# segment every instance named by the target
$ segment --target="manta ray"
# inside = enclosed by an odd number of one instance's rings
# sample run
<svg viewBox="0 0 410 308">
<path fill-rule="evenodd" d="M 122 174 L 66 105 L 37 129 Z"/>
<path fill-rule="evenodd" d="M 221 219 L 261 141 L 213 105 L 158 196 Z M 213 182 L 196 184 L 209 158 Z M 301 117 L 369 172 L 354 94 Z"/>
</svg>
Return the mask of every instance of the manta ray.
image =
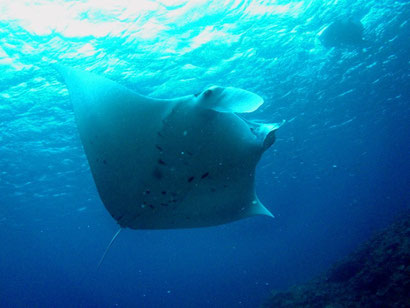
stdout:
<svg viewBox="0 0 410 308">
<path fill-rule="evenodd" d="M 324 46 L 328 48 L 335 47 L 351 47 L 360 46 L 365 47 L 368 43 L 363 38 L 364 29 L 363 24 L 359 21 L 349 20 L 337 20 L 333 22 L 323 30 L 319 37 L 320 40 Z"/>
<path fill-rule="evenodd" d="M 255 112 L 263 103 L 263 98 L 251 92 L 233 87 L 212 86 L 199 93 L 170 99 L 158 99 L 141 95 L 113 81 L 95 74 L 55 63 L 55 67 L 62 76 L 68 88 L 80 137 L 98 193 L 106 209 L 122 228 L 141 229 L 166 229 L 203 227 L 219 225 L 256 215 L 274 216 L 260 202 L 255 193 L 255 168 L 262 155 L 275 141 L 275 132 L 281 125 L 245 120 L 241 114 Z"/>
</svg>

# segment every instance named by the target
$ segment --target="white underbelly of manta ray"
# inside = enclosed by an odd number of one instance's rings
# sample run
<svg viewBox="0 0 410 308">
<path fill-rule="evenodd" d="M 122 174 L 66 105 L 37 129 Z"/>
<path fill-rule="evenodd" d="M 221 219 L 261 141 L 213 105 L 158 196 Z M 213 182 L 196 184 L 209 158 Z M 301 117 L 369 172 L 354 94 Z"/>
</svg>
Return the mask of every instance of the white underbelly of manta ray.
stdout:
<svg viewBox="0 0 410 308">
<path fill-rule="evenodd" d="M 222 224 L 255 215 L 273 216 L 259 201 L 255 194 L 254 185 L 255 167 L 264 151 L 274 143 L 274 132 L 280 125 L 245 121 L 237 113 L 254 112 L 263 102 L 262 98 L 250 92 L 235 88 L 213 86 L 198 94 L 171 99 L 154 99 L 140 95 L 110 80 L 91 73 L 56 64 L 68 87 L 80 136 L 98 192 L 106 208 L 120 226 L 136 229 L 161 229 L 202 227 Z"/>
</svg>

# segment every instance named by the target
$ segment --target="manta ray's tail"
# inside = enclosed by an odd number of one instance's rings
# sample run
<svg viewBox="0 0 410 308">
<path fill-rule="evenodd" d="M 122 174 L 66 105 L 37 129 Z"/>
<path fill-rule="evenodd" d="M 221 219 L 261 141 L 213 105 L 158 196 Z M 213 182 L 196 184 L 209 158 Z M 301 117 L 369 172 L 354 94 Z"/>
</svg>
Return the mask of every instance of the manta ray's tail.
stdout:
<svg viewBox="0 0 410 308">
<path fill-rule="evenodd" d="M 100 267 L 105 258 L 105 257 L 115 240 L 118 236 L 122 229 L 121 227 L 114 235 L 107 247 L 102 256 L 98 264 L 97 269 L 97 271 Z"/>
</svg>

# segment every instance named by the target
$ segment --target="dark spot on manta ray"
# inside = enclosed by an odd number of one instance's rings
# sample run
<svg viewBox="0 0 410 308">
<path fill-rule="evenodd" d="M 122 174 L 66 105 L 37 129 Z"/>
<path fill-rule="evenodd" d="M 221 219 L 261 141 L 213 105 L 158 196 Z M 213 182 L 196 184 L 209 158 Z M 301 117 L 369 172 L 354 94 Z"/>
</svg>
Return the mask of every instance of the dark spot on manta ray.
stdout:
<svg viewBox="0 0 410 308">
<path fill-rule="evenodd" d="M 155 168 L 153 172 L 153 176 L 157 179 L 159 180 L 162 179 L 163 175 L 161 171 L 157 168 Z"/>
<path fill-rule="evenodd" d="M 166 203 L 160 203 L 161 206 L 168 206 L 168 204 Z"/>
<path fill-rule="evenodd" d="M 162 159 L 158 159 L 158 164 L 162 165 L 166 165 L 166 164 Z"/>
<path fill-rule="evenodd" d="M 103 163 L 105 166 L 107 163 L 107 162 L 104 158 Z"/>
<path fill-rule="evenodd" d="M 201 177 L 201 179 L 202 179 L 206 178 L 209 174 L 209 172 L 204 173 Z"/>
<path fill-rule="evenodd" d="M 187 154 L 191 156 L 193 155 L 193 153 L 189 151 L 186 151 Z"/>
<path fill-rule="evenodd" d="M 157 132 L 157 135 L 162 138 L 164 136 L 159 132 Z"/>
<path fill-rule="evenodd" d="M 204 94 L 205 97 L 208 97 L 212 95 L 212 91 L 213 90 L 209 89 L 205 91 Z"/>
<path fill-rule="evenodd" d="M 200 92 L 193 95 L 196 97 L 198 97 L 201 93 Z"/>
<path fill-rule="evenodd" d="M 155 207 L 154 205 L 150 204 L 149 203 L 149 207 L 152 209 L 156 208 Z"/>
<path fill-rule="evenodd" d="M 160 192 L 163 194 L 161 195 L 164 195 L 168 193 L 165 191 Z"/>
<path fill-rule="evenodd" d="M 194 176 L 190 176 L 192 177 L 189 177 L 187 181 L 190 183 L 194 180 Z"/>
<path fill-rule="evenodd" d="M 156 144 L 156 148 L 160 151 L 163 152 L 163 148 L 161 146 L 157 145 Z"/>
<path fill-rule="evenodd" d="M 147 189 L 144 193 L 145 194 L 150 194 L 150 190 Z"/>
</svg>

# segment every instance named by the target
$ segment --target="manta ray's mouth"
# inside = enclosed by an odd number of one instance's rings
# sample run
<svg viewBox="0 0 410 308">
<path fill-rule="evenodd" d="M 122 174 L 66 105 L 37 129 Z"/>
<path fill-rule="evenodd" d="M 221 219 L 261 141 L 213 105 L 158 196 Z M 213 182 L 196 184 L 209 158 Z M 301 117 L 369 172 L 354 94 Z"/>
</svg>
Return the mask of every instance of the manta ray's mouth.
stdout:
<svg viewBox="0 0 410 308">
<path fill-rule="evenodd" d="M 273 145 L 276 139 L 275 132 L 279 127 L 283 125 L 284 121 L 280 123 L 265 123 L 261 121 L 255 120 L 248 120 L 239 114 L 235 114 L 247 124 L 251 132 L 256 138 L 260 143 L 264 151 Z"/>
</svg>

